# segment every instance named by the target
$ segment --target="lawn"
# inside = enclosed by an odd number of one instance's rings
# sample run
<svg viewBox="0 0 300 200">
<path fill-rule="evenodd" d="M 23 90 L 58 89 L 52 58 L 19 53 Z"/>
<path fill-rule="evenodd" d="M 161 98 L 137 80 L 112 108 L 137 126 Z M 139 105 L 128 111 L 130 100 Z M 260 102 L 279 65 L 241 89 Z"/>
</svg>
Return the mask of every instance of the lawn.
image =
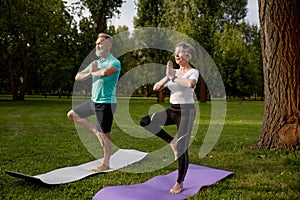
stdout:
<svg viewBox="0 0 300 200">
<path fill-rule="evenodd" d="M 55 186 L 45 186 L 14 178 L 5 174 L 5 170 L 11 170 L 33 175 L 44 173 L 51 170 L 63 167 L 81 164 L 96 159 L 88 151 L 81 140 L 73 123 L 66 118 L 66 114 L 72 107 L 71 99 L 52 97 L 27 97 L 25 102 L 10 102 L 6 96 L 0 96 L 0 157 L 1 161 L 0 182 L 0 199 L 90 199 L 102 188 L 108 186 L 134 184 L 144 182 L 157 175 L 166 174 L 177 169 L 177 162 L 172 163 L 162 169 L 140 173 L 132 173 L 121 171 L 115 171 L 110 173 L 93 176 L 76 182 Z M 262 101 L 228 101 L 226 120 L 222 133 L 214 149 L 205 157 L 200 159 L 198 153 L 209 124 L 211 103 L 199 104 L 200 110 L 200 126 L 190 148 L 190 163 L 231 171 L 236 174 L 200 191 L 197 195 L 189 199 L 269 199 L 300 199 L 300 173 L 299 169 L 300 163 L 300 153 L 288 151 L 251 150 L 251 146 L 255 145 L 259 136 L 262 122 L 264 105 Z M 131 148 L 149 152 L 166 145 L 156 137 L 144 138 L 137 138 L 128 134 L 114 122 L 112 137 L 114 143 L 121 148 Z M 147 114 L 151 106 L 157 102 L 154 98 L 131 98 L 129 109 L 133 119 L 137 124 L 139 118 Z M 129 170 L 139 169 L 152 163 L 154 158 L 147 158 L 139 163 L 133 165 Z M 167 102 L 161 106 L 167 106 Z"/>
</svg>

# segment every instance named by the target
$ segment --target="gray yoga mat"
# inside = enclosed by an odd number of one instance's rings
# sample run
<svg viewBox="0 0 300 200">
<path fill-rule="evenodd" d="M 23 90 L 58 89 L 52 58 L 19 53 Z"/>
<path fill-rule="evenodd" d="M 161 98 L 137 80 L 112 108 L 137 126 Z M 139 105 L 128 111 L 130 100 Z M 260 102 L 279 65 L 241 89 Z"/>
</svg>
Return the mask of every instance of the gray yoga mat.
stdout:
<svg viewBox="0 0 300 200">
<path fill-rule="evenodd" d="M 103 158 L 93 161 L 76 166 L 67 167 L 54 170 L 43 174 L 32 176 L 12 171 L 6 170 L 6 173 L 14 177 L 23 179 L 42 183 L 52 185 L 68 183 L 76 181 L 95 174 L 113 171 L 123 168 L 141 160 L 147 155 L 147 153 L 135 150 L 123 149 L 119 149 L 111 156 L 110 163 L 110 169 L 102 172 L 91 172 L 90 170 L 96 167 L 102 162 Z"/>
</svg>

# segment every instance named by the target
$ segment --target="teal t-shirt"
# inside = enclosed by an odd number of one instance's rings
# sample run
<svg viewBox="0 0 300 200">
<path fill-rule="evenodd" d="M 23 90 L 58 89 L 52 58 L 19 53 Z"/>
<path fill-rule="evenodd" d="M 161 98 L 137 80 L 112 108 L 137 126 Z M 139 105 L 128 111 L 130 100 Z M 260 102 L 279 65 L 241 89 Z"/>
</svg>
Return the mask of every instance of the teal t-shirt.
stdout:
<svg viewBox="0 0 300 200">
<path fill-rule="evenodd" d="M 92 79 L 92 95 L 91 100 L 96 103 L 115 103 L 117 102 L 116 97 L 116 89 L 117 83 L 121 69 L 121 65 L 120 61 L 111 54 L 103 60 L 97 60 L 98 64 L 98 69 L 104 69 L 110 66 L 112 66 L 116 68 L 116 73 L 113 74 L 109 76 L 101 77 L 97 77 L 93 76 Z M 85 69 L 90 70 L 90 65 Z"/>
</svg>

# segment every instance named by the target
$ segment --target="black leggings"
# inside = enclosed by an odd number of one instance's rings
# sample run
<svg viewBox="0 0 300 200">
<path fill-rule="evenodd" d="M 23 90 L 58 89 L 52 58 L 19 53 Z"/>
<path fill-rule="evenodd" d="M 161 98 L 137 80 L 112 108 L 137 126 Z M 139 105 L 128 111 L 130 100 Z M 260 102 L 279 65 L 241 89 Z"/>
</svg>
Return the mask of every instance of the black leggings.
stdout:
<svg viewBox="0 0 300 200">
<path fill-rule="evenodd" d="M 192 130 L 193 123 L 195 118 L 196 110 L 193 104 L 171 104 L 170 107 L 165 110 L 151 114 L 142 118 L 140 122 L 140 125 L 149 131 L 162 139 L 168 143 L 175 139 L 162 129 L 161 126 L 165 126 L 172 125 L 176 124 L 177 126 L 178 137 L 177 144 L 177 149 L 179 158 L 178 159 L 178 173 L 177 182 L 182 184 L 184 180 L 188 167 L 189 162 L 188 151 L 189 142 Z"/>
</svg>

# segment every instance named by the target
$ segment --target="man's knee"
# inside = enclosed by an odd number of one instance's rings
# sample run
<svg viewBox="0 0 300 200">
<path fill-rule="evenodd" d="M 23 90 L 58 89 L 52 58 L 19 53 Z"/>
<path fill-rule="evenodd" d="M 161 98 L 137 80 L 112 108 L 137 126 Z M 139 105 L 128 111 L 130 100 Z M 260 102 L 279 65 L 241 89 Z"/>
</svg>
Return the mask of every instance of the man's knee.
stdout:
<svg viewBox="0 0 300 200">
<path fill-rule="evenodd" d="M 141 126 L 144 127 L 150 124 L 151 120 L 149 116 L 148 116 L 141 118 L 140 123 Z"/>
<path fill-rule="evenodd" d="M 74 114 L 75 114 L 73 110 L 70 110 L 67 114 L 68 119 L 72 121 L 74 121 Z"/>
</svg>

